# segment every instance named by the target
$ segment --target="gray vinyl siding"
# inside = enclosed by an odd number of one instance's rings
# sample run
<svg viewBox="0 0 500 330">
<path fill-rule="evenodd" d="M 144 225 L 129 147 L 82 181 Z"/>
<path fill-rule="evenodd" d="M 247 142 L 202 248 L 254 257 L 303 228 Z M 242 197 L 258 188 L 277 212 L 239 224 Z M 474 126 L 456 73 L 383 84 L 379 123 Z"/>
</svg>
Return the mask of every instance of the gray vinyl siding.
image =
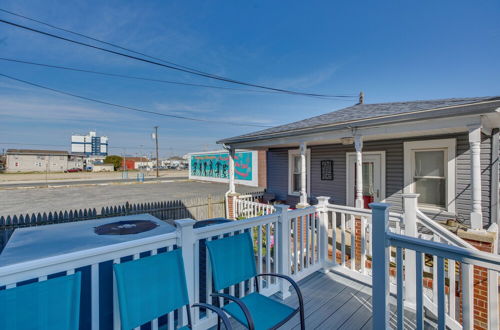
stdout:
<svg viewBox="0 0 500 330">
<path fill-rule="evenodd" d="M 469 215 L 471 207 L 470 194 L 470 155 L 468 138 L 467 134 L 423 137 L 403 139 L 364 142 L 363 151 L 385 151 L 386 165 L 386 202 L 391 204 L 391 209 L 396 212 L 402 212 L 402 195 L 404 184 L 404 142 L 433 139 L 456 138 L 456 215 L 459 221 L 469 225 Z M 346 205 L 346 152 L 354 152 L 354 145 L 347 146 L 339 144 L 331 145 L 311 146 L 311 190 L 310 194 L 311 202 L 315 204 L 315 197 L 322 196 L 329 196 L 331 203 Z M 288 195 L 288 149 L 268 149 L 268 191 L 274 193 L 277 199 L 285 201 L 289 204 L 293 205 L 298 201 L 297 197 Z M 482 196 L 484 226 L 490 225 L 491 139 L 483 135 L 481 150 L 482 186 Z M 321 160 L 334 160 L 334 181 L 321 180 L 320 166 Z M 445 214 L 428 214 L 432 218 L 441 220 L 451 217 Z"/>
</svg>

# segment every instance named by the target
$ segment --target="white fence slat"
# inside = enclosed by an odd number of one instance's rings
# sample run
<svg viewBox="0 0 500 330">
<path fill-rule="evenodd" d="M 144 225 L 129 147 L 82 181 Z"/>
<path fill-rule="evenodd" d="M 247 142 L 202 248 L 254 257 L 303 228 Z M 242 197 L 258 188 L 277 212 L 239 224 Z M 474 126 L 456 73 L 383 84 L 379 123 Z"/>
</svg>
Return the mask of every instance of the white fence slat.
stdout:
<svg viewBox="0 0 500 330">
<path fill-rule="evenodd" d="M 294 275 L 296 275 L 298 271 L 298 250 L 297 246 L 298 240 L 297 236 L 298 236 L 297 230 L 298 226 L 298 218 L 296 217 L 292 219 L 293 223 L 293 227 L 294 245 L 294 256 L 293 269 Z"/>
<path fill-rule="evenodd" d="M 311 218 L 309 214 L 308 214 L 304 216 L 306 230 L 305 231 L 305 259 L 304 268 L 305 268 L 309 267 L 310 261 L 310 252 L 311 254 L 310 247 L 310 234 Z"/>
<path fill-rule="evenodd" d="M 258 247 L 257 245 L 258 255 L 258 270 L 259 274 L 263 272 L 263 262 L 262 243 L 262 232 L 263 228 L 261 224 L 257 227 L 258 231 L 258 237 L 257 241 Z M 261 276 L 259 276 L 258 279 L 258 285 L 259 289 L 261 289 L 263 284 L 263 281 Z"/>
<path fill-rule="evenodd" d="M 334 266 L 337 265 L 336 253 L 337 249 L 337 212 L 332 212 L 332 261 Z"/>
<path fill-rule="evenodd" d="M 341 213 L 341 264 L 344 268 L 346 263 L 345 257 L 346 247 L 345 248 L 346 240 L 346 236 L 345 238 L 346 232 L 345 234 L 346 229 L 345 218 L 345 213 Z"/>
<path fill-rule="evenodd" d="M 423 272 L 422 274 L 423 269 L 422 265 L 423 261 L 423 257 L 422 253 L 417 251 L 416 253 L 416 263 L 415 267 L 416 275 L 416 327 L 417 330 L 423 330 L 423 320 L 424 316 L 423 309 L 423 287 L 422 278 Z"/>
<path fill-rule="evenodd" d="M 499 329 L 500 327 L 499 317 L 498 310 L 499 312 L 498 291 L 498 272 L 489 269 L 488 274 L 488 317 L 489 329 Z"/>
<path fill-rule="evenodd" d="M 445 330 L 446 317 L 445 314 L 446 310 L 445 293 L 445 280 L 444 263 L 444 259 L 441 257 L 437 257 L 437 279 L 434 279 L 435 281 L 437 280 L 437 296 L 438 318 L 438 330 Z"/>
<path fill-rule="evenodd" d="M 91 267 L 91 324 L 92 330 L 99 330 L 99 313 L 100 309 L 99 298 L 99 264 L 92 264 Z"/>
<path fill-rule="evenodd" d="M 356 266 L 355 257 L 355 217 L 354 215 L 350 215 L 351 235 L 351 240 L 350 259 L 351 263 L 350 264 L 350 269 L 354 271 Z"/>
<path fill-rule="evenodd" d="M 362 216 L 361 219 L 361 248 L 360 246 L 361 252 L 361 258 L 360 262 L 361 272 L 362 274 L 366 274 L 366 247 L 366 217 Z"/>
<path fill-rule="evenodd" d="M 270 273 L 271 271 L 271 246 L 270 242 L 271 238 L 271 228 L 269 223 L 267 224 L 266 225 L 266 272 Z M 266 278 L 267 283 L 267 287 L 269 287 L 271 283 L 271 279 L 269 275 Z"/>
<path fill-rule="evenodd" d="M 463 325 L 463 330 L 469 330 L 473 329 L 473 323 L 474 325 L 473 316 L 473 268 L 470 264 L 462 263 L 462 303 Z"/>
<path fill-rule="evenodd" d="M 449 297 L 448 301 L 449 311 L 448 310 L 449 316 L 453 319 L 455 319 L 456 299 L 456 285 L 455 280 L 456 282 L 456 275 L 455 277 L 456 271 L 456 264 L 455 260 L 449 259 L 448 260 L 448 267 L 449 289 Z"/>
<path fill-rule="evenodd" d="M 401 247 L 397 247 L 396 251 L 397 257 L 396 255 L 397 279 L 397 329 L 402 330 L 404 329 L 404 299 L 403 286 L 404 288 L 403 279 L 403 253 Z"/>
<path fill-rule="evenodd" d="M 113 328 L 116 330 L 120 330 L 121 328 L 121 323 L 119 307 L 118 293 L 116 279 L 113 271 Z M 121 263 L 121 262 L 120 258 L 118 258 L 113 260 L 113 264 L 117 264 Z"/>
</svg>

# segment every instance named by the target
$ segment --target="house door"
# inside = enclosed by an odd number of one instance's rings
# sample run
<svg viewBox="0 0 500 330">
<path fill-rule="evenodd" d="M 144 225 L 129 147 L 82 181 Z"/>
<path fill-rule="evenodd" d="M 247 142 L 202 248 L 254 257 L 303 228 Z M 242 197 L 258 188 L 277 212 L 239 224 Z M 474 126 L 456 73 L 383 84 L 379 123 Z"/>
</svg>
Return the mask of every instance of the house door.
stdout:
<svg viewBox="0 0 500 330">
<path fill-rule="evenodd" d="M 363 195 L 363 202 L 364 208 L 368 208 L 369 203 L 381 201 L 385 199 L 385 158 L 383 152 L 370 152 L 366 153 L 363 153 L 362 160 Z M 355 163 L 356 157 L 355 153 L 347 153 L 347 205 L 351 206 L 355 206 L 356 182 L 356 168 Z"/>
</svg>

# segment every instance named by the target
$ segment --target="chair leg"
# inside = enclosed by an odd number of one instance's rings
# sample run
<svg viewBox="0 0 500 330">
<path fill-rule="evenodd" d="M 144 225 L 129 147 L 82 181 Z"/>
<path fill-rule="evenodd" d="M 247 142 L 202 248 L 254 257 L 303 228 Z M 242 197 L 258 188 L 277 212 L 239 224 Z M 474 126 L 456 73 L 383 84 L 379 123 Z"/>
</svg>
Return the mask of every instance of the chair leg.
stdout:
<svg viewBox="0 0 500 330">
<path fill-rule="evenodd" d="M 217 330 L 221 330 L 221 321 L 220 317 L 218 317 Z"/>
<path fill-rule="evenodd" d="M 299 314 L 300 314 L 300 318 L 301 330 L 305 330 L 305 322 L 304 311 L 301 307 Z"/>
</svg>

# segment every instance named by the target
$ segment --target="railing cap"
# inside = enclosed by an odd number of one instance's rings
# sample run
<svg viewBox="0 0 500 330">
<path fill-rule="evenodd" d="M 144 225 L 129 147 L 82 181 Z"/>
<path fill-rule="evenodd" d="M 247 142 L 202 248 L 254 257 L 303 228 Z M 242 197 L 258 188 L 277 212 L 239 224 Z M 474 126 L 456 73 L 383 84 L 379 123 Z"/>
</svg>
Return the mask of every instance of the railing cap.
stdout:
<svg viewBox="0 0 500 330">
<path fill-rule="evenodd" d="M 278 213 L 283 212 L 284 212 L 288 211 L 289 207 L 289 205 L 281 204 L 275 204 L 277 205 L 273 205 L 276 210 Z"/>
<path fill-rule="evenodd" d="M 190 219 L 179 219 L 174 221 L 176 226 L 176 227 L 181 228 L 185 227 L 192 226 L 196 223 L 196 220 Z"/>
<path fill-rule="evenodd" d="M 329 202 L 330 197 L 326 196 L 319 196 L 315 198 L 318 200 L 318 205 L 323 206 L 328 204 Z"/>
<path fill-rule="evenodd" d="M 384 211 L 390 208 L 390 204 L 386 203 L 370 203 L 369 205 L 371 209 L 381 210 Z"/>
<path fill-rule="evenodd" d="M 406 198 L 417 198 L 421 195 L 417 193 L 405 193 L 401 195 L 403 196 L 401 197 Z"/>
</svg>

